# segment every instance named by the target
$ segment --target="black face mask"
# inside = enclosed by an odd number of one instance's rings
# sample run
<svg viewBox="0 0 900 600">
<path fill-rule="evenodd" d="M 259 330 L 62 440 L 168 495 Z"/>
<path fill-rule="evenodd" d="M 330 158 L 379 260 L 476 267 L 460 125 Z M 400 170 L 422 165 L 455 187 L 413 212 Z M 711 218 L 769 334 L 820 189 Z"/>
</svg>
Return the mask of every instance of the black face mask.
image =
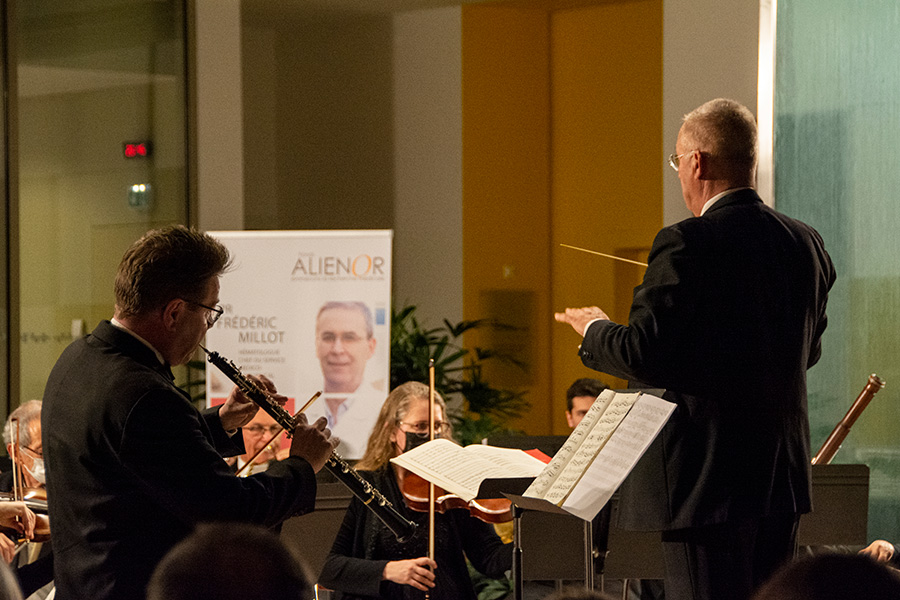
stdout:
<svg viewBox="0 0 900 600">
<path fill-rule="evenodd" d="M 429 436 L 427 433 L 423 434 L 419 434 L 412 432 L 405 432 L 405 436 L 406 436 L 404 452 L 409 451 L 429 441 Z"/>
</svg>

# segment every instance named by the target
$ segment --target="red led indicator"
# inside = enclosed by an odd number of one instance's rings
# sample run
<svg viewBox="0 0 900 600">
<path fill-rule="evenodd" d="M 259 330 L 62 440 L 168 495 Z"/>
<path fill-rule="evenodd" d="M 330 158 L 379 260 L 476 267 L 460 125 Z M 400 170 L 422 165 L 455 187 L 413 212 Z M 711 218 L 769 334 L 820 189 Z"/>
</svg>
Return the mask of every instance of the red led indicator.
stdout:
<svg viewBox="0 0 900 600">
<path fill-rule="evenodd" d="M 141 158 L 150 157 L 152 150 L 152 144 L 149 142 L 127 142 L 123 144 L 123 151 L 125 158 Z"/>
</svg>

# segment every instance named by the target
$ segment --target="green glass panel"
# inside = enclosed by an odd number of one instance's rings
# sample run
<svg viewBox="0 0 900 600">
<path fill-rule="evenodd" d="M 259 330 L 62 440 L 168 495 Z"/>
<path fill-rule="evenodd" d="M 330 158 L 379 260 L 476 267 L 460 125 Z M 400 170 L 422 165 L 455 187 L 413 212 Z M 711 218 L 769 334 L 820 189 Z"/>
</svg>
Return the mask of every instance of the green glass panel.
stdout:
<svg viewBox="0 0 900 600">
<path fill-rule="evenodd" d="M 895 0 L 868 0 L 859 3 L 840 0 L 781 0 L 777 8 L 775 111 L 775 201 L 778 209 L 813 225 L 822 235 L 838 270 L 838 280 L 828 302 L 829 322 L 820 363 L 809 372 L 811 442 L 814 453 L 851 406 L 872 372 L 888 382 L 855 424 L 833 462 L 867 464 L 871 468 L 869 526 L 869 537 L 900 540 L 900 367 L 900 237 L 895 232 L 900 219 L 900 72 L 900 4 Z"/>
</svg>

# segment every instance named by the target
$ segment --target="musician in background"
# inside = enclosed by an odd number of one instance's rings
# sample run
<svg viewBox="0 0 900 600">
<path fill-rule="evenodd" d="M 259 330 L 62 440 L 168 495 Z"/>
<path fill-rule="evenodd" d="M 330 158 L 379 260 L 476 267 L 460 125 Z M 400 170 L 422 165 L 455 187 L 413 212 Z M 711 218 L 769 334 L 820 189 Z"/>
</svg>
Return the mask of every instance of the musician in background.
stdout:
<svg viewBox="0 0 900 600">
<path fill-rule="evenodd" d="M 15 457 L 16 466 L 21 473 L 22 493 L 40 496 L 45 486 L 45 475 L 41 429 L 41 400 L 28 400 L 10 413 L 3 430 L 3 437 L 8 454 Z M 10 563 L 18 579 L 24 596 L 33 600 L 47 597 L 53 587 L 53 557 L 51 542 L 47 540 L 42 542 L 28 541 L 17 553 L 14 561 Z M 13 470 L 0 474 L 0 492 L 13 493 Z M 0 543 L 6 544 L 8 538 L 4 538 Z"/>
<path fill-rule="evenodd" d="M 666 574 L 665 591 L 667 600 L 743 600 L 795 552 L 799 515 L 810 511 L 811 478 L 806 373 L 820 358 L 827 295 L 835 280 L 835 271 L 820 235 L 811 227 L 767 207 L 754 189 L 757 163 L 757 129 L 753 113 L 735 101 L 716 98 L 686 115 L 669 162 L 679 178 L 685 203 L 694 216 L 661 230 L 654 240 L 643 281 L 635 290 L 627 325 L 615 323 L 599 307 L 569 308 L 555 319 L 570 324 L 581 337 L 578 354 L 586 367 L 629 380 L 634 386 L 666 389 L 663 398 L 677 404 L 674 413 L 620 488 L 620 528 L 661 531 Z"/>
<path fill-rule="evenodd" d="M 567 390 L 566 395 L 567 408 L 566 411 L 566 417 L 568 426 L 573 429 L 579 424 L 602 391 L 606 390 L 609 386 L 597 379 L 587 378 L 579 378 L 573 382 Z"/>
<path fill-rule="evenodd" d="M 435 560 L 428 558 L 428 514 L 408 509 L 401 491 L 406 474 L 402 469 L 390 463 L 389 459 L 428 441 L 429 387 L 417 382 L 408 382 L 397 387 L 388 396 L 382 407 L 364 455 L 357 466 L 361 474 L 386 496 L 399 512 L 419 525 L 413 537 L 402 544 L 356 497 L 352 500 L 318 580 L 319 585 L 342 592 L 342 599 L 377 598 L 387 600 L 422 598 L 428 589 L 432 600 L 475 600 L 476 596 L 466 565 L 466 557 L 478 571 L 491 578 L 503 577 L 512 565 L 511 544 L 503 544 L 490 525 L 470 516 L 467 510 L 453 509 L 435 515 Z M 444 421 L 446 407 L 442 398 L 435 393 L 435 436 L 451 438 L 450 423 Z"/>
<path fill-rule="evenodd" d="M 227 461 L 233 461 L 233 467 L 238 476 L 244 477 L 267 470 L 270 462 L 278 459 L 281 435 L 277 436 L 269 443 L 270 438 L 283 430 L 269 414 L 260 409 L 249 423 L 242 427 L 243 441 L 245 449 L 244 453 Z M 246 465 L 253 458 L 252 465 Z"/>
<path fill-rule="evenodd" d="M 43 458 L 43 447 L 41 433 L 41 400 L 29 400 L 22 404 L 10 413 L 3 430 L 3 438 L 8 455 L 17 459 L 17 466 L 22 469 L 22 478 L 25 488 L 43 488 L 45 484 L 45 472 Z M 10 470 L 0 474 L 0 491 L 11 491 L 13 486 L 13 471 L 11 467 Z M 15 451 L 13 446 L 18 442 L 18 447 Z"/>
<path fill-rule="evenodd" d="M 92 333 L 70 344 L 53 367 L 46 388 L 42 413 L 49 507 L 52 516 L 57 600 L 139 600 L 145 597 L 145 588 L 156 563 L 201 521 L 242 521 L 273 527 L 290 517 L 313 510 L 316 493 L 315 474 L 332 454 L 334 443 L 323 419 L 309 426 L 303 416 L 298 417 L 289 457 L 248 478 L 236 478 L 222 457 L 244 452 L 240 428 L 251 420 L 259 408 L 235 387 L 221 406 L 198 412 L 187 393 L 175 386 L 169 365 L 183 365 L 193 356 L 205 334 L 222 313 L 219 303 L 219 278 L 231 262 L 227 248 L 209 235 L 177 225 L 148 232 L 127 250 L 116 273 L 114 319 L 101 322 Z M 283 403 L 271 382 L 259 377 L 256 382 Z"/>
</svg>

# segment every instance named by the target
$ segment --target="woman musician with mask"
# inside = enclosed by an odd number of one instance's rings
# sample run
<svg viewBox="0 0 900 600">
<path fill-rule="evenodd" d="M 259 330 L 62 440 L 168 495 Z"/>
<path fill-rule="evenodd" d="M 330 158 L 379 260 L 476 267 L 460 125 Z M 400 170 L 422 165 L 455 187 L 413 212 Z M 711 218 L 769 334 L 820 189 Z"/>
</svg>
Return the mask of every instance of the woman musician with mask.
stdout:
<svg viewBox="0 0 900 600">
<path fill-rule="evenodd" d="M 402 469 L 390 463 L 390 459 L 428 440 L 429 406 L 429 386 L 416 382 L 408 382 L 397 387 L 390 394 L 382 407 L 362 459 L 355 467 L 407 517 L 420 525 L 412 538 L 402 543 L 363 507 L 358 498 L 352 500 L 318 580 L 319 585 L 342 592 L 342 599 L 376 598 L 386 600 L 421 598 L 428 596 L 431 600 L 475 600 L 476 596 L 466 565 L 466 557 L 478 571 L 491 578 L 501 578 L 512 566 L 512 545 L 502 543 L 491 525 L 470 516 L 468 511 L 455 509 L 435 515 L 435 560 L 427 557 L 428 539 L 427 513 L 413 511 L 406 506 L 401 490 L 405 474 Z M 450 424 L 445 421 L 446 407 L 442 398 L 435 393 L 435 436 L 451 438 Z"/>
</svg>

